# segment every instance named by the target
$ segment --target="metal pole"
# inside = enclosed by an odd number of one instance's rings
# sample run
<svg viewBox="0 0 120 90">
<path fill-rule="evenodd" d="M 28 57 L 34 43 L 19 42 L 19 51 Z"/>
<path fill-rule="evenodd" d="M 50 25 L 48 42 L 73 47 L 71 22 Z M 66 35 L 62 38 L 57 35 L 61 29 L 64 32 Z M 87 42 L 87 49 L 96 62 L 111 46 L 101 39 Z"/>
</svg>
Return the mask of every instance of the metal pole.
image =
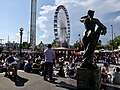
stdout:
<svg viewBox="0 0 120 90">
<path fill-rule="evenodd" d="M 27 43 L 29 43 L 29 32 L 28 30 L 27 37 Z"/>
<path fill-rule="evenodd" d="M 113 38 L 113 25 L 111 25 L 112 35 L 112 52 L 114 49 Z"/>
<path fill-rule="evenodd" d="M 23 28 L 21 26 L 20 31 L 20 57 L 22 57 L 22 40 Z"/>
<path fill-rule="evenodd" d="M 81 35 L 79 33 L 78 37 L 79 35 L 79 42 L 81 42 Z"/>
</svg>

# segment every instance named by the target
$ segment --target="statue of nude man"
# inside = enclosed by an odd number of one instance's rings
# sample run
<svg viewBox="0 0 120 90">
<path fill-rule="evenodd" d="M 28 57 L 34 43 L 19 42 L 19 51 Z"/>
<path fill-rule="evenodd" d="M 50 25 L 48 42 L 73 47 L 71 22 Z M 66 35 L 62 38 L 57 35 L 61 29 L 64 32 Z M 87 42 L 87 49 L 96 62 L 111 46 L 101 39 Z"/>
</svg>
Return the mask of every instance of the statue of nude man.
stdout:
<svg viewBox="0 0 120 90">
<path fill-rule="evenodd" d="M 107 29 L 97 18 L 93 18 L 94 16 L 94 12 L 96 11 L 90 10 L 89 10 L 87 14 L 87 16 L 86 16 L 81 17 L 80 21 L 83 23 L 84 23 L 85 27 L 85 35 L 84 35 L 82 40 L 84 45 L 85 53 L 83 57 L 84 62 L 83 63 L 81 66 L 83 68 L 95 68 L 97 67 L 93 65 L 92 56 L 93 58 L 94 51 L 99 39 L 100 35 L 105 35 L 107 33 L 106 29 Z M 97 30 L 96 28 L 97 25 Z"/>
</svg>

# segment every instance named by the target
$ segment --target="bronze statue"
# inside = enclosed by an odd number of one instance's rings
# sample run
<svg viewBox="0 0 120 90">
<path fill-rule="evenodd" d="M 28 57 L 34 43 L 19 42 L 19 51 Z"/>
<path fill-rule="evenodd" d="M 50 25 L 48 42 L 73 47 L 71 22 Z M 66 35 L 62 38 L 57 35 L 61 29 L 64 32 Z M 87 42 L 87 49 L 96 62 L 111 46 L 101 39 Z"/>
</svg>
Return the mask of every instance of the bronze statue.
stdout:
<svg viewBox="0 0 120 90">
<path fill-rule="evenodd" d="M 88 68 L 90 69 L 97 68 L 97 65 L 93 64 L 93 60 L 92 59 L 96 45 L 97 45 L 100 35 L 105 35 L 107 33 L 106 29 L 107 29 L 97 18 L 93 18 L 94 14 L 95 11 L 91 10 L 89 10 L 86 16 L 82 17 L 81 18 L 80 20 L 83 24 L 84 22 L 85 28 L 85 35 L 84 35 L 82 40 L 84 45 L 85 52 L 83 58 L 84 61 L 82 65 L 81 64 L 81 68 Z M 98 25 L 97 29 L 95 29 L 97 24 L 97 27 Z"/>
</svg>

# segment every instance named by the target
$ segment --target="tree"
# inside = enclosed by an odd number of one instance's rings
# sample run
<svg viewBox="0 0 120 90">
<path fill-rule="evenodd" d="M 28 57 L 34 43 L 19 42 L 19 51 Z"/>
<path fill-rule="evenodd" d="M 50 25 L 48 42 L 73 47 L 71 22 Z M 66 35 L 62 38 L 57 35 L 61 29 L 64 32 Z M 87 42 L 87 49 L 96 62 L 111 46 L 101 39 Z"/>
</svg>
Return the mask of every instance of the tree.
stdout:
<svg viewBox="0 0 120 90">
<path fill-rule="evenodd" d="M 76 43 L 74 43 L 73 47 L 77 49 L 79 50 L 77 51 L 83 51 L 84 49 L 83 43 L 80 41 L 81 42 L 76 41 Z"/>
<path fill-rule="evenodd" d="M 104 45 L 102 45 L 102 41 L 100 40 L 98 40 L 98 42 L 96 46 L 96 48 L 97 50 L 105 48 L 104 47 Z"/>
<path fill-rule="evenodd" d="M 28 49 L 29 47 L 29 46 L 28 42 L 23 42 L 22 47 L 24 49 Z"/>
<path fill-rule="evenodd" d="M 116 36 L 114 39 L 109 41 L 107 45 L 110 50 L 112 50 L 112 47 L 114 49 L 118 49 L 118 47 L 120 44 L 120 36 Z"/>
<path fill-rule="evenodd" d="M 101 46 L 99 40 L 98 43 L 96 47 L 97 50 L 98 48 L 98 50 L 103 48 L 104 49 L 112 50 L 113 49 L 118 49 L 118 46 L 120 46 L 120 36 L 116 36 L 113 40 L 110 40 L 106 43 L 108 44 L 102 45 L 101 43 Z"/>
<path fill-rule="evenodd" d="M 78 49 L 79 47 L 79 43 L 80 42 L 76 41 L 73 46 L 74 48 Z"/>
</svg>

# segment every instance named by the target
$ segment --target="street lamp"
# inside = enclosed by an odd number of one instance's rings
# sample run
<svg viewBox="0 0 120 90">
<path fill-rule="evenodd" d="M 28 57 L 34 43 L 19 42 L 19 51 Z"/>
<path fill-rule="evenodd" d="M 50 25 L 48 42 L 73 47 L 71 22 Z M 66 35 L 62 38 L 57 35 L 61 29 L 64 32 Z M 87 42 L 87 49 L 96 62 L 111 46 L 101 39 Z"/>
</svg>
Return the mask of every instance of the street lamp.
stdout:
<svg viewBox="0 0 120 90">
<path fill-rule="evenodd" d="M 114 49 L 113 38 L 113 25 L 111 25 L 112 35 L 112 52 Z"/>
<path fill-rule="evenodd" d="M 20 57 L 22 57 L 22 38 L 23 32 L 23 28 L 21 26 L 20 31 Z"/>
<path fill-rule="evenodd" d="M 82 35 L 78 34 L 79 38 L 79 42 L 81 42 L 81 36 Z"/>
</svg>

